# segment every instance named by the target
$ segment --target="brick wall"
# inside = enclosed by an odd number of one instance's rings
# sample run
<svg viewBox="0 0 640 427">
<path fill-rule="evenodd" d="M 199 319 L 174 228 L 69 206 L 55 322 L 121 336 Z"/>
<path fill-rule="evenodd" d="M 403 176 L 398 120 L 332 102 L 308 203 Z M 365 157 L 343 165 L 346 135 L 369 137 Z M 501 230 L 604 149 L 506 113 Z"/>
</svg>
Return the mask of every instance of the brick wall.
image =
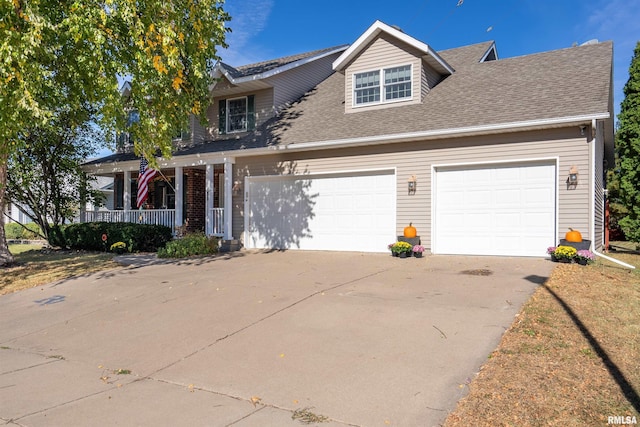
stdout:
<svg viewBox="0 0 640 427">
<path fill-rule="evenodd" d="M 206 175 L 204 170 L 194 169 L 185 169 L 183 173 L 187 176 L 186 183 L 186 208 L 185 217 L 188 221 L 187 232 L 204 232 L 205 228 L 206 194 L 206 189 L 205 185 Z"/>
</svg>

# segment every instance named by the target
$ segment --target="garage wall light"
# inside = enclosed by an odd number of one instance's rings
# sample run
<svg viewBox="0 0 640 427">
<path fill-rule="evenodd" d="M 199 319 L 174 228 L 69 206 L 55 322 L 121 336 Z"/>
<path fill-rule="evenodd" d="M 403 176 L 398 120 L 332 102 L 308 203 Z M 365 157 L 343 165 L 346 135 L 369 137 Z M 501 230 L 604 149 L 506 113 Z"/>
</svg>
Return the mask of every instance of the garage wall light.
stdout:
<svg viewBox="0 0 640 427">
<path fill-rule="evenodd" d="M 567 188 L 576 188 L 578 183 L 578 168 L 574 165 L 575 166 L 571 166 L 566 182 L 567 184 Z"/>
<path fill-rule="evenodd" d="M 415 175 L 412 175 L 408 180 L 408 194 L 410 195 L 415 194 L 417 185 L 417 179 Z"/>
<path fill-rule="evenodd" d="M 242 192 L 242 185 L 240 181 L 235 181 L 233 186 L 232 189 L 234 195 L 236 195 Z"/>
</svg>

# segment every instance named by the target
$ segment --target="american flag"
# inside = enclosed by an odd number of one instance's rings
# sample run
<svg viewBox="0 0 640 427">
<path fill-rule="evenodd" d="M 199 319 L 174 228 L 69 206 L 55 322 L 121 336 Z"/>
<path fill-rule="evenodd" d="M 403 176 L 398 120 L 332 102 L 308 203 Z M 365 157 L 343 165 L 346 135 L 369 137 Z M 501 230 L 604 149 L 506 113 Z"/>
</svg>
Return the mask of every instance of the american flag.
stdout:
<svg viewBox="0 0 640 427">
<path fill-rule="evenodd" d="M 148 197 L 149 183 L 155 175 L 157 171 L 148 167 L 148 162 L 143 156 L 140 161 L 140 166 L 138 179 L 137 186 L 138 184 L 137 201 L 137 208 L 141 207 Z"/>
</svg>

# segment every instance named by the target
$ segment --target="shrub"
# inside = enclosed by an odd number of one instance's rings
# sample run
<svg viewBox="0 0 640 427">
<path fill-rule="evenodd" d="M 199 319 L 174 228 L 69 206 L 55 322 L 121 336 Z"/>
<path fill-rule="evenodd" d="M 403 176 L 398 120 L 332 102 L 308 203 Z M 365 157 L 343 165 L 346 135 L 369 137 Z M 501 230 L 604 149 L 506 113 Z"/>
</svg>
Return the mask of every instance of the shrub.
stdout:
<svg viewBox="0 0 640 427">
<path fill-rule="evenodd" d="M 22 231 L 23 229 L 21 225 L 16 223 L 9 223 L 5 225 L 5 231 L 6 239 L 10 240 L 14 240 L 21 239 Z"/>
<path fill-rule="evenodd" d="M 38 225 L 34 223 L 28 223 L 23 225 L 16 223 L 11 223 L 5 224 L 5 232 L 7 240 L 41 240 L 40 229 Z"/>
<path fill-rule="evenodd" d="M 130 252 L 155 252 L 172 239 L 171 229 L 167 226 L 130 223 L 117 223 L 95 222 L 89 223 L 71 224 L 63 228 L 63 234 L 67 246 L 73 249 L 95 250 L 99 251 L 108 249 L 112 244 L 123 241 Z M 102 235 L 106 235 L 106 241 L 102 240 Z"/>
<path fill-rule="evenodd" d="M 208 255 L 217 253 L 218 249 L 218 237 L 208 237 L 203 234 L 189 234 L 180 239 L 168 242 L 164 248 L 160 248 L 157 254 L 159 258 L 181 258 L 199 255 Z"/>
</svg>

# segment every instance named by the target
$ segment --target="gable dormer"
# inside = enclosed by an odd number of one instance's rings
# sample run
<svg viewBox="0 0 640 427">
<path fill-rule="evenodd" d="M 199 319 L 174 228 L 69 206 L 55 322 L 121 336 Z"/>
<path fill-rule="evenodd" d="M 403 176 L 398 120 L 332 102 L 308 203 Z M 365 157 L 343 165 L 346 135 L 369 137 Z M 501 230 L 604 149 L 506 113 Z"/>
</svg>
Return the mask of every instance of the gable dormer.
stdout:
<svg viewBox="0 0 640 427">
<path fill-rule="evenodd" d="M 377 21 L 333 62 L 333 70 L 345 74 L 345 112 L 356 112 L 365 108 L 365 110 L 420 103 L 430 90 L 441 80 L 454 72 L 453 68 L 448 64 L 429 46 L 395 28 L 381 22 Z"/>
</svg>

